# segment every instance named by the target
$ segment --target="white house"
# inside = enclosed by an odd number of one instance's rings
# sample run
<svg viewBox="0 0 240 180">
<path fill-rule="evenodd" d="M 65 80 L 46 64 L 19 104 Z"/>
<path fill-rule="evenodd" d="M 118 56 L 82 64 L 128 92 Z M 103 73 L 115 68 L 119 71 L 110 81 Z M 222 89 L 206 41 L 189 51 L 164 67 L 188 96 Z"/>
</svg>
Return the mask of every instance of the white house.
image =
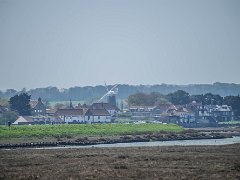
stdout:
<svg viewBox="0 0 240 180">
<path fill-rule="evenodd" d="M 12 124 L 15 125 L 22 125 L 26 124 L 24 125 L 35 124 L 48 124 L 57 123 L 61 123 L 61 119 L 60 121 L 53 117 L 49 116 L 42 116 L 38 115 L 40 116 L 19 116 L 19 118 Z"/>
<path fill-rule="evenodd" d="M 85 121 L 90 124 L 93 123 L 110 123 L 111 121 L 111 116 L 109 112 L 105 109 L 88 109 L 85 114 Z"/>
<path fill-rule="evenodd" d="M 56 117 L 60 118 L 63 122 L 68 124 L 69 123 L 85 123 L 84 114 L 84 113 L 83 109 L 58 109 L 55 113 L 55 117 Z"/>
<path fill-rule="evenodd" d="M 212 112 L 213 116 L 219 121 L 227 121 L 234 120 L 234 114 L 232 110 L 232 107 L 227 105 L 220 105 L 222 106 L 216 105 Z"/>
</svg>

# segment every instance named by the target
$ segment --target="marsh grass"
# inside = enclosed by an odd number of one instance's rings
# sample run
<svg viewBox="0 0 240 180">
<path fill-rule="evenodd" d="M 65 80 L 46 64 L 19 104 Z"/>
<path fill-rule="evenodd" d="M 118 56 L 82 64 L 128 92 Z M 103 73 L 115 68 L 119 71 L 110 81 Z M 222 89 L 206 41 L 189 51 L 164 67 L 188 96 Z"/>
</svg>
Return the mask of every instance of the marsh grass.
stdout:
<svg viewBox="0 0 240 180">
<path fill-rule="evenodd" d="M 49 137 L 70 138 L 74 136 L 108 136 L 115 135 L 138 134 L 150 133 L 161 132 L 179 132 L 183 131 L 183 128 L 177 125 L 173 124 L 74 124 L 76 125 L 70 124 L 63 124 L 61 125 L 34 125 L 28 126 L 30 125 L 12 126 L 10 129 L 6 126 L 0 126 L 0 139 L 11 138 L 16 138 L 39 137 L 37 138 Z"/>
</svg>

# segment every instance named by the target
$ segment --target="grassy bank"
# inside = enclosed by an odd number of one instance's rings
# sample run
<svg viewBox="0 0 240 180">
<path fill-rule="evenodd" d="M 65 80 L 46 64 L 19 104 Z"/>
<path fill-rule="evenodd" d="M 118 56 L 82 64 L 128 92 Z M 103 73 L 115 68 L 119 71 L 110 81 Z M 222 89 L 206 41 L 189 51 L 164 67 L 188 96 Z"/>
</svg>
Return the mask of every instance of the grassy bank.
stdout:
<svg viewBox="0 0 240 180">
<path fill-rule="evenodd" d="M 240 123 L 240 121 L 229 121 L 225 122 L 221 122 L 217 123 L 219 124 L 222 125 L 220 124 L 227 125 L 239 125 Z"/>
<path fill-rule="evenodd" d="M 174 124 L 91 124 L 71 125 L 66 124 L 62 125 L 36 125 L 28 126 L 30 125 L 17 126 L 13 126 L 9 128 L 6 126 L 0 126 L 0 139 L 13 138 L 49 137 L 63 137 L 84 136 L 107 136 L 114 135 L 137 134 L 142 134 L 152 132 L 159 132 L 163 131 L 168 132 L 179 132 L 183 131 L 183 128 Z"/>
</svg>

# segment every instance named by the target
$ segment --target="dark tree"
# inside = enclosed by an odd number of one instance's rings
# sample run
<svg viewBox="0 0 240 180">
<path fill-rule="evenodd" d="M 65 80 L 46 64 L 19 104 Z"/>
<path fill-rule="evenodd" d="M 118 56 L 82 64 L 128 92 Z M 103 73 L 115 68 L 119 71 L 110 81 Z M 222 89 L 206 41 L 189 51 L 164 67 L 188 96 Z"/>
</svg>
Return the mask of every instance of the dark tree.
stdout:
<svg viewBox="0 0 240 180">
<path fill-rule="evenodd" d="M 19 115 L 27 116 L 31 114 L 31 110 L 30 101 L 31 95 L 29 95 L 26 93 L 21 93 L 23 94 L 12 96 L 14 97 L 11 97 L 9 101 L 11 111 L 12 110 L 18 112 Z"/>
<path fill-rule="evenodd" d="M 128 97 L 128 105 L 130 106 L 134 105 L 132 106 L 153 106 L 161 104 L 169 104 L 169 102 L 164 95 L 160 95 L 162 94 L 155 92 L 153 92 L 149 94 L 141 93 L 139 93 L 133 94 Z"/>
<path fill-rule="evenodd" d="M 157 92 L 153 92 L 148 95 L 148 100 L 149 100 L 148 104 L 152 106 L 154 105 L 158 106 L 156 105 L 165 104 L 172 104 L 167 100 L 166 96 L 161 94 Z"/>
<path fill-rule="evenodd" d="M 181 105 L 188 104 L 190 101 L 190 97 L 189 93 L 186 92 L 182 90 L 179 90 L 173 93 L 169 93 L 167 96 L 168 100 L 172 103 L 176 105 Z"/>
<path fill-rule="evenodd" d="M 222 97 L 219 95 L 213 95 L 212 93 L 209 93 L 205 94 L 203 98 L 204 104 L 209 105 L 222 105 L 223 101 L 223 97 Z"/>
<path fill-rule="evenodd" d="M 191 102 L 194 101 L 196 101 L 198 103 L 202 103 L 204 99 L 204 95 L 200 94 L 202 95 L 191 95 L 190 98 Z"/>
</svg>

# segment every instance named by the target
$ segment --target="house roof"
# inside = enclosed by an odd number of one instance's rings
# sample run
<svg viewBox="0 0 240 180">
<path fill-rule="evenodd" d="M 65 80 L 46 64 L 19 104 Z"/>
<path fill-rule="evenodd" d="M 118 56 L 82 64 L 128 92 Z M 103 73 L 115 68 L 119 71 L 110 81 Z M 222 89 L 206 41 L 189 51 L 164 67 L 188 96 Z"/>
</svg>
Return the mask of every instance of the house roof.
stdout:
<svg viewBox="0 0 240 180">
<path fill-rule="evenodd" d="M 32 116 L 19 116 L 19 118 L 12 124 L 25 123 L 32 123 L 33 121 L 33 120 Z"/>
<path fill-rule="evenodd" d="M 88 109 L 85 114 L 87 116 L 110 116 L 109 112 L 105 109 Z"/>
<path fill-rule="evenodd" d="M 99 109 L 114 110 L 119 111 L 119 108 L 117 106 L 109 104 L 110 103 L 106 103 L 100 102 L 102 103 L 93 103 L 90 108 L 93 109 Z"/>
<path fill-rule="evenodd" d="M 178 106 L 176 112 L 185 113 L 183 112 L 188 112 L 188 109 L 182 106 Z"/>
<path fill-rule="evenodd" d="M 214 111 L 218 111 L 227 112 L 232 110 L 231 106 L 225 105 L 221 105 L 223 106 L 216 105 L 216 108 L 215 106 Z"/>
<path fill-rule="evenodd" d="M 128 108 L 130 109 L 137 110 L 138 109 L 142 109 L 147 110 L 154 109 L 157 107 L 155 106 L 132 106 Z"/>
<path fill-rule="evenodd" d="M 82 115 L 80 116 L 84 115 L 83 109 L 58 109 L 55 113 L 56 115 L 61 116 L 67 115 L 70 116 L 77 116 Z"/>
<path fill-rule="evenodd" d="M 41 98 L 38 98 L 38 100 L 36 104 L 34 103 L 32 107 L 34 109 L 46 109 L 46 106 L 42 103 Z"/>
<path fill-rule="evenodd" d="M 161 104 L 156 107 L 154 108 L 156 109 L 160 109 L 160 110 L 162 113 L 165 112 L 170 109 L 176 109 L 176 107 L 174 105 L 170 104 Z"/>
<path fill-rule="evenodd" d="M 64 121 L 58 117 L 44 116 L 19 116 L 19 118 L 12 124 L 27 123 L 32 123 L 45 120 L 46 119 L 51 119 L 51 121 L 54 121 L 56 123 L 61 123 Z"/>
<path fill-rule="evenodd" d="M 46 113 L 51 114 L 53 114 L 57 111 L 54 109 L 46 109 Z"/>
<path fill-rule="evenodd" d="M 30 100 L 30 105 L 33 109 L 38 103 L 38 101 L 36 100 Z"/>
</svg>

